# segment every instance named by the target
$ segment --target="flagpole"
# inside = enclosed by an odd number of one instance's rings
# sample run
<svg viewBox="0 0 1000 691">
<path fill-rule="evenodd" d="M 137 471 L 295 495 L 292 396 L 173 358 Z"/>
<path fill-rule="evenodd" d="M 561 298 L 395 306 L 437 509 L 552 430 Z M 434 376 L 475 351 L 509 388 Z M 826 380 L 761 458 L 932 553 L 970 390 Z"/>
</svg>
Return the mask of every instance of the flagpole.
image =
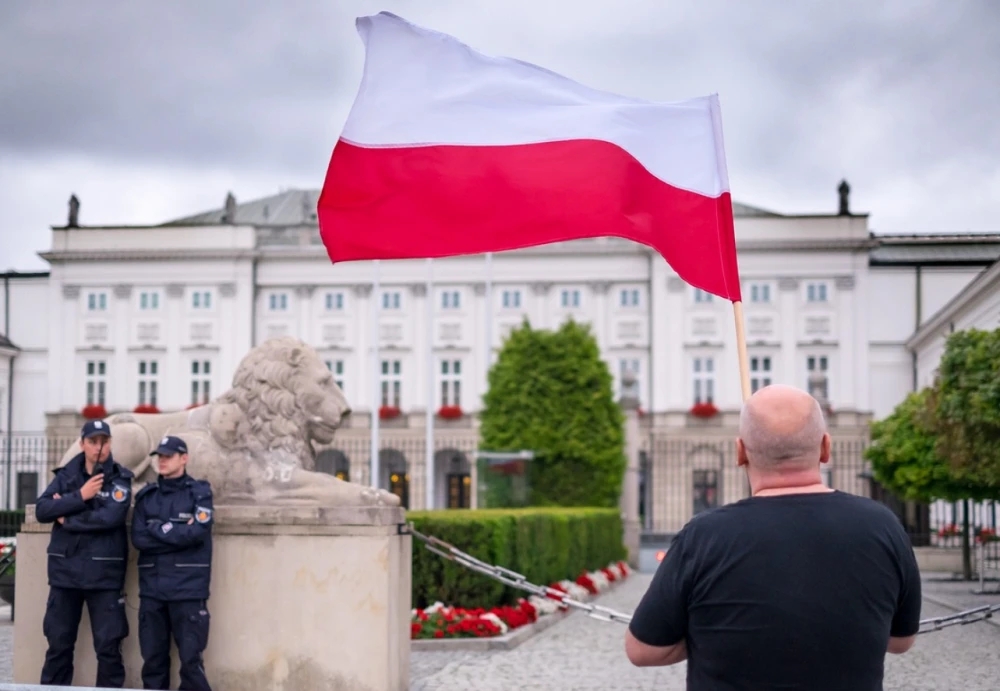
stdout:
<svg viewBox="0 0 1000 691">
<path fill-rule="evenodd" d="M 434 331 L 433 262 L 432 258 L 427 258 L 426 298 L 427 302 L 426 329 L 426 362 L 427 374 L 425 447 L 425 509 L 431 511 L 434 507 L 435 484 L 434 433 L 434 361 L 433 338 Z"/>
<path fill-rule="evenodd" d="M 492 363 L 492 337 L 493 315 L 492 284 L 492 252 L 486 252 L 486 259 L 485 284 L 486 318 L 485 329 L 486 351 L 485 367 L 487 376 Z"/>
<path fill-rule="evenodd" d="M 751 395 L 751 385 L 744 322 L 744 315 L 743 306 L 741 301 L 734 301 L 733 304 L 740 375 L 742 394 L 743 400 L 746 401 Z"/>
<path fill-rule="evenodd" d="M 371 486 L 377 489 L 379 485 L 379 426 L 380 422 L 379 415 L 379 385 L 380 351 L 379 342 L 380 288 L 380 260 L 373 260 L 373 276 L 371 322 L 370 336 L 372 343 L 373 362 L 372 367 L 371 421 L 370 464 L 370 480 Z"/>
</svg>

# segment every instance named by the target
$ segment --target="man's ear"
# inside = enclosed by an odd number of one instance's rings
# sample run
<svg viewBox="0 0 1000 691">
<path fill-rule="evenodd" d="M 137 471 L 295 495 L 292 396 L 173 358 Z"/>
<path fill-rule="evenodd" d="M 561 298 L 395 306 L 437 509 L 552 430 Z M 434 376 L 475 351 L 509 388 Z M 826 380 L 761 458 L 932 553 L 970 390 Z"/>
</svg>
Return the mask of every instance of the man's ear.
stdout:
<svg viewBox="0 0 1000 691">
<path fill-rule="evenodd" d="M 821 441 L 820 458 L 820 464 L 827 463 L 830 461 L 831 451 L 831 438 L 829 433 L 825 433 Z"/>
<path fill-rule="evenodd" d="M 745 444 L 743 442 L 741 438 L 737 438 L 736 442 L 737 452 L 737 466 L 740 467 L 747 465 L 748 461 Z"/>
</svg>

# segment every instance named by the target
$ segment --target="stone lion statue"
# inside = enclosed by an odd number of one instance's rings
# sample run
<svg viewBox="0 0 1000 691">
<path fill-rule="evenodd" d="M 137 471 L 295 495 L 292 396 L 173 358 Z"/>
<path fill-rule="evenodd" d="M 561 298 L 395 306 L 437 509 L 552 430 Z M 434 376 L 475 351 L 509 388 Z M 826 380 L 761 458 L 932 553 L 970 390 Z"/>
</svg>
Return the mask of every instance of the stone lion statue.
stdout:
<svg viewBox="0 0 1000 691">
<path fill-rule="evenodd" d="M 149 455 L 165 434 L 183 438 L 189 447 L 188 472 L 194 477 L 211 482 L 217 504 L 261 503 L 324 506 L 399 506 L 399 498 L 392 493 L 341 480 L 329 474 L 314 471 L 315 451 L 313 443 L 329 444 L 351 407 L 314 349 L 299 340 L 287 337 L 267 341 L 249 352 L 239 364 L 233 378 L 232 388 L 214 401 L 191 410 L 162 414 L 120 413 L 105 419 L 112 429 L 112 453 L 116 461 L 135 472 L 135 490 L 158 476 Z M 78 442 L 65 452 L 61 465 L 81 451 Z"/>
</svg>

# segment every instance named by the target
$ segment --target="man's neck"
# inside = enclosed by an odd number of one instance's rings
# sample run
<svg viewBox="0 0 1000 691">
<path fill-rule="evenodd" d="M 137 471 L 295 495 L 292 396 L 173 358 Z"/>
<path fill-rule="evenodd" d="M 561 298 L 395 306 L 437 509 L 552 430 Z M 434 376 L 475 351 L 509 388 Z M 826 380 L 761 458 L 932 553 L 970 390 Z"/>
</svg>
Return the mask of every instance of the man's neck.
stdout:
<svg viewBox="0 0 1000 691">
<path fill-rule="evenodd" d="M 799 486 L 769 487 L 760 489 L 753 492 L 753 496 L 758 497 L 774 496 L 798 494 L 813 494 L 834 492 L 833 489 L 820 482 L 812 484 Z"/>
</svg>

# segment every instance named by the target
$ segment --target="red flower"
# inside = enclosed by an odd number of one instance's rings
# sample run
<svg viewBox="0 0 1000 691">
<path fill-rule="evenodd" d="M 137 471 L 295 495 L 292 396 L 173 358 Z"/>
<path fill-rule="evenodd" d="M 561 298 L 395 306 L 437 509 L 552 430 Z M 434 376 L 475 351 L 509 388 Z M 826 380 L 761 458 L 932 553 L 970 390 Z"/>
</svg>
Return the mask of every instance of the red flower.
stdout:
<svg viewBox="0 0 1000 691">
<path fill-rule="evenodd" d="M 380 419 L 390 419 L 398 417 L 401 413 L 400 409 L 395 406 L 383 406 L 379 408 L 378 414 Z"/>
<path fill-rule="evenodd" d="M 463 412 L 460 406 L 456 405 L 447 405 L 442 407 L 437 411 L 437 415 L 443 419 L 448 419 L 452 420 L 461 418 L 463 416 Z"/>
<path fill-rule="evenodd" d="M 160 412 L 156 405 L 148 404 L 140 404 L 134 408 L 133 412 L 141 414 L 157 414 Z"/>
<path fill-rule="evenodd" d="M 697 417 L 708 418 L 715 416 L 719 412 L 712 402 L 702 403 L 696 403 L 691 409 L 689 413 Z"/>
<path fill-rule="evenodd" d="M 421 623 L 416 622 L 411 622 L 411 638 L 414 638 L 418 637 L 422 629 Z"/>
<path fill-rule="evenodd" d="M 577 584 L 583 587 L 591 594 L 597 595 L 598 591 L 596 586 L 590 578 L 589 576 L 584 573 L 579 576 L 576 580 Z"/>
<path fill-rule="evenodd" d="M 102 419 L 108 416 L 105 406 L 101 404 L 91 404 L 86 406 L 82 409 L 81 414 L 86 419 L 91 420 Z"/>
<path fill-rule="evenodd" d="M 434 632 L 434 637 L 437 638 L 443 638 L 444 636 L 444 631 L 440 629 L 439 629 Z"/>
</svg>

